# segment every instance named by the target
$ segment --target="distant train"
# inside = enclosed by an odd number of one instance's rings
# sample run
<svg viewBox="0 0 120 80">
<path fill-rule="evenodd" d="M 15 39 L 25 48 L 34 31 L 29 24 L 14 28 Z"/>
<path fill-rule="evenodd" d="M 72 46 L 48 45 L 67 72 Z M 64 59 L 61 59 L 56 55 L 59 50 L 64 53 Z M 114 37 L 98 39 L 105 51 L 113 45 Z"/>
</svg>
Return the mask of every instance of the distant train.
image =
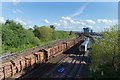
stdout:
<svg viewBox="0 0 120 80">
<path fill-rule="evenodd" d="M 90 43 L 90 38 L 89 37 L 87 38 L 86 39 L 79 47 L 79 50 L 80 54 L 85 54 L 88 49 L 88 47 Z"/>
</svg>

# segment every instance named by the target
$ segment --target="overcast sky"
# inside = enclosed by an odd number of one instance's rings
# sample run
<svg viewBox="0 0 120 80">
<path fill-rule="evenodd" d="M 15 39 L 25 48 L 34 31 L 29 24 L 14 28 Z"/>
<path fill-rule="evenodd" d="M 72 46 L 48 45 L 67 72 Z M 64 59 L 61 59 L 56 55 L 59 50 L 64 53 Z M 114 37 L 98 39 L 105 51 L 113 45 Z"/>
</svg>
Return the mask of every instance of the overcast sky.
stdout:
<svg viewBox="0 0 120 80">
<path fill-rule="evenodd" d="M 14 20 L 14 21 L 18 23 L 18 22 L 22 24 L 26 29 L 31 28 L 35 25 L 42 26 L 49 26 L 50 24 L 55 25 L 57 31 L 58 30 L 64 30 L 71 31 L 69 30 L 77 31 L 81 31 L 83 27 L 91 27 L 93 30 L 98 32 L 104 30 L 104 28 L 106 28 L 114 25 L 117 24 L 118 16 L 118 3 L 116 2 L 15 2 L 17 3 L 11 2 L 3 2 L 2 5 L 2 17 L 0 17 L 0 23 L 4 23 L 6 19 Z"/>
</svg>

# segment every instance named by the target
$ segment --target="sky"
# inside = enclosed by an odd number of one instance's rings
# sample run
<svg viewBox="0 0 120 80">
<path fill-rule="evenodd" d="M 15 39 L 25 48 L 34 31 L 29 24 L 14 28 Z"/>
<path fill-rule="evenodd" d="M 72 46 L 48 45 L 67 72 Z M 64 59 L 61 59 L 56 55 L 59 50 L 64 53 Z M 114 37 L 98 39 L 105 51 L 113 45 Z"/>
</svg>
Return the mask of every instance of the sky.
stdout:
<svg viewBox="0 0 120 80">
<path fill-rule="evenodd" d="M 32 28 L 33 28 L 34 25 L 41 26 L 45 26 L 49 27 L 49 25 L 53 25 L 57 28 L 54 30 L 75 31 L 82 31 L 84 27 L 89 27 L 93 29 L 94 30 L 92 31 L 99 32 L 104 30 L 104 28 L 108 28 L 118 23 L 118 3 L 116 2 L 15 2 L 2 2 L 2 15 L 0 18 L 0 23 L 5 23 L 6 19 L 13 20 L 17 23 L 21 23 L 25 29 Z"/>
</svg>

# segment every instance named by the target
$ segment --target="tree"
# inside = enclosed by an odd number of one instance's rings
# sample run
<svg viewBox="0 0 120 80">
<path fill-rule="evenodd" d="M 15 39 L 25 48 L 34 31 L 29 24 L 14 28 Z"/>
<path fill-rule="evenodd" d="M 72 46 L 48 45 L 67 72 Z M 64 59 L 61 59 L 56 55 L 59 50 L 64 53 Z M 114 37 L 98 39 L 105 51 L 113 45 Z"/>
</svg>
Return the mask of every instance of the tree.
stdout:
<svg viewBox="0 0 120 80">
<path fill-rule="evenodd" d="M 40 39 L 36 37 L 34 37 L 32 41 L 32 44 L 37 45 L 41 44 L 40 43 Z"/>
<path fill-rule="evenodd" d="M 18 37 L 17 34 L 14 34 L 14 31 L 10 29 L 8 25 L 4 25 L 3 23 L 2 28 L 2 44 L 6 44 L 4 45 L 10 46 L 17 47 L 20 42 Z"/>
<path fill-rule="evenodd" d="M 33 28 L 34 28 L 34 30 L 38 28 L 37 24 L 36 26 L 35 24 Z"/>
<path fill-rule="evenodd" d="M 51 27 L 54 31 L 55 29 L 54 25 L 50 25 L 50 29 Z"/>
<path fill-rule="evenodd" d="M 27 30 L 34 31 L 32 30 L 34 29 L 30 28 Z"/>
<path fill-rule="evenodd" d="M 43 44 L 49 41 L 54 40 L 69 38 L 71 36 L 65 31 L 54 31 L 55 27 L 52 25 L 50 25 L 50 28 L 45 26 L 38 27 L 37 25 L 34 26 L 34 30 L 30 28 L 31 29 L 26 30 L 28 29 L 24 29 L 24 27 L 19 23 L 17 23 L 12 20 L 7 20 L 6 23 L 4 23 L 0 25 L 0 29 L 2 29 L 2 33 L 0 32 L 1 37 L 2 35 L 2 42 L 1 40 L 2 46 L 2 53 L 9 52 L 14 52 L 18 51 L 17 52 L 25 49 L 30 48 L 34 46 L 37 46 L 43 43 Z M 71 31 L 71 35 L 73 34 Z"/>
<path fill-rule="evenodd" d="M 41 26 L 43 27 L 40 27 L 34 30 L 35 37 L 36 35 L 40 40 L 45 41 L 52 40 L 52 35 L 53 29 L 49 28 L 45 26 Z"/>
<path fill-rule="evenodd" d="M 12 50 L 14 52 L 15 50 L 16 52 L 18 48 L 19 51 L 22 45 L 23 49 L 27 48 L 28 47 L 30 46 L 28 45 L 35 45 L 33 46 L 39 45 L 40 41 L 37 37 L 36 38 L 32 30 L 28 30 L 24 29 L 22 25 L 19 23 L 18 24 L 11 20 L 7 20 L 5 24 L 2 24 L 2 39 L 3 51 L 6 51 L 4 52 Z"/>
<path fill-rule="evenodd" d="M 103 37 L 99 40 L 96 40 L 94 44 L 92 44 L 92 53 L 91 51 L 92 55 L 92 62 L 91 66 L 94 67 L 92 68 L 97 70 L 99 71 L 97 72 L 102 71 L 105 73 L 104 76 L 110 77 L 112 77 L 108 75 L 117 76 L 116 73 L 120 72 L 120 61 L 119 63 L 120 59 L 120 55 L 118 49 L 119 51 L 118 44 L 118 26 L 114 26 L 113 28 L 109 29 L 107 29 L 103 32 L 102 33 Z M 108 72 L 108 67 L 110 67 L 110 69 L 111 73 L 107 73 Z"/>
</svg>

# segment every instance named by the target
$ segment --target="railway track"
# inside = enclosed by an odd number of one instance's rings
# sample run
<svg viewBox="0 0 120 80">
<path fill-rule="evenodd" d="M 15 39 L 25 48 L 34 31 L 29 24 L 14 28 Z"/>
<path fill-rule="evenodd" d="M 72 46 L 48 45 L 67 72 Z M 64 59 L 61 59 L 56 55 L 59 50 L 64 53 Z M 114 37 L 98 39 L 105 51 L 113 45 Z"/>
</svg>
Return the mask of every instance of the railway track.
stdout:
<svg viewBox="0 0 120 80">
<path fill-rule="evenodd" d="M 16 52 L 18 53 L 12 54 L 10 53 L 9 55 L 4 57 L 5 56 L 1 57 L 0 57 L 2 60 L 2 62 L 6 62 L 10 60 L 14 59 L 20 56 L 25 56 L 25 55 L 33 53 L 40 50 L 41 49 L 45 48 L 56 45 L 60 44 L 68 40 L 59 40 L 61 41 L 57 41 L 48 45 L 49 46 L 41 46 L 37 47 L 34 49 L 35 48 L 31 49 L 28 49 L 24 51 Z"/>
<path fill-rule="evenodd" d="M 21 79 L 28 78 L 33 79 L 31 78 L 37 79 L 41 78 L 47 73 L 53 69 L 55 69 L 55 66 L 57 67 L 56 68 L 60 66 L 63 65 L 65 66 L 66 65 L 67 67 L 67 64 L 71 64 L 72 60 L 73 62 L 72 56 L 76 58 L 76 57 L 78 53 L 77 51 L 79 50 L 78 47 L 79 46 L 78 42 L 80 43 L 85 40 L 85 36 L 82 36 L 77 38 L 71 39 L 69 40 L 64 42 L 63 40 L 61 44 L 61 42 L 54 45 L 50 45 L 46 47 L 41 49 L 42 48 L 37 48 L 33 50 L 27 52 L 23 55 L 22 53 L 24 52 L 21 52 L 20 56 L 15 53 L 15 55 L 13 54 L 10 55 L 13 57 L 7 56 L 8 57 L 3 56 L 2 58 L 4 58 L 2 64 L 1 68 L 0 66 L 1 72 L 0 70 L 1 76 L 0 74 L 2 80 L 7 79 Z M 57 66 L 56 65 L 60 65 L 58 66 Z M 54 72 L 54 70 L 52 71 Z M 74 61 L 75 63 L 75 60 Z"/>
<path fill-rule="evenodd" d="M 68 56 L 69 55 L 65 55 L 61 54 L 57 56 L 54 58 L 54 62 L 53 60 L 50 60 L 44 64 L 42 64 L 38 67 L 30 72 L 31 73 L 26 74 L 19 78 L 20 79 L 29 78 L 33 78 L 37 79 L 41 76 L 43 75 L 52 68 L 55 64 L 56 62 L 56 64 L 60 61 Z M 52 62 L 52 63 L 51 64 L 51 62 Z"/>
<path fill-rule="evenodd" d="M 65 52 L 67 52 L 66 55 L 64 51 L 64 54 L 60 54 L 55 57 L 52 58 L 44 64 L 38 65 L 40 66 L 36 68 L 28 73 L 24 75 L 17 79 L 19 80 L 28 78 L 26 79 L 32 79 L 36 80 L 43 79 L 55 78 L 56 80 L 56 78 L 62 80 L 64 79 L 65 80 L 71 79 L 72 80 L 76 78 L 83 78 L 87 77 L 86 72 L 87 74 L 87 65 L 82 63 L 81 64 L 82 60 L 86 61 L 87 64 L 88 58 L 89 57 L 84 57 L 84 58 L 83 60 L 83 56 L 75 53 L 78 53 L 78 48 L 79 44 L 76 45 L 67 51 Z M 66 70 L 63 72 L 59 72 L 56 70 L 62 69 L 60 68 L 64 68 Z M 68 53 L 69 52 L 71 53 Z"/>
</svg>

